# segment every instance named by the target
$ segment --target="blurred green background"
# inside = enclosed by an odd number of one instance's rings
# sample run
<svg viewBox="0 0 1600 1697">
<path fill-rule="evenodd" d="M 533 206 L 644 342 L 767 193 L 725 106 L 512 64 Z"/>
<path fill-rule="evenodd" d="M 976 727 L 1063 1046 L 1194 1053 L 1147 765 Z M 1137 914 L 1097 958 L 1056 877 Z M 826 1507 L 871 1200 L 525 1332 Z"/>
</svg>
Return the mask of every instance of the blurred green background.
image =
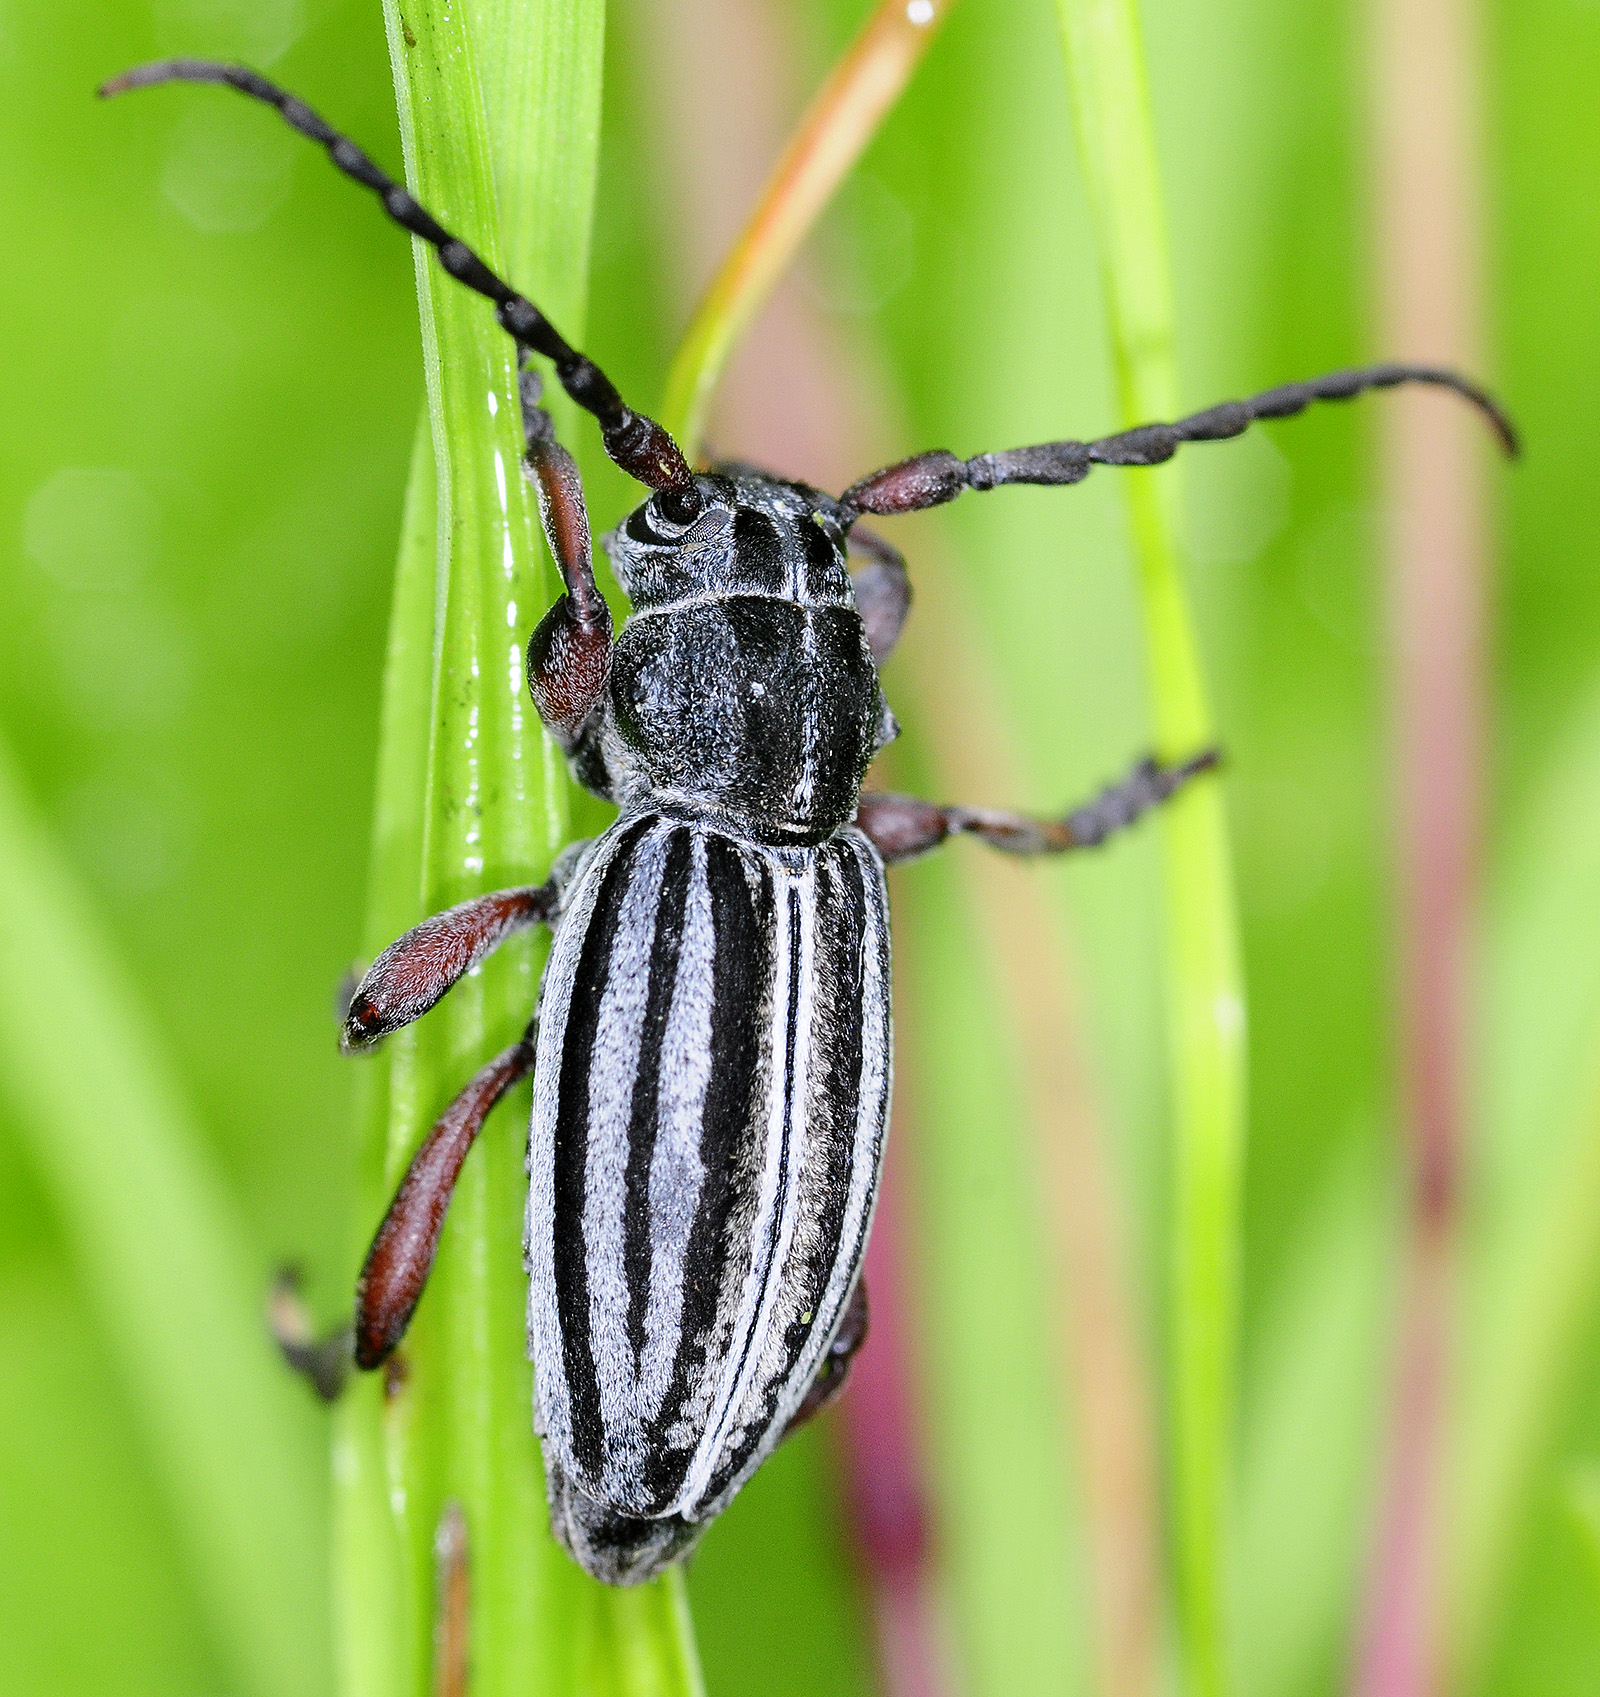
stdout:
<svg viewBox="0 0 1600 1697">
<path fill-rule="evenodd" d="M 0 202 L 9 239 L 0 299 L 0 729 L 12 783 L 70 877 L 193 1142 L 198 1184 L 218 1191 L 241 1290 L 297 1259 L 321 1314 L 346 1302 L 352 1079 L 333 1048 L 333 990 L 357 951 L 368 848 L 380 668 L 402 494 L 421 395 L 414 287 L 403 243 L 309 150 L 244 103 L 202 97 L 100 109 L 94 84 L 134 60 L 192 50 L 263 63 L 392 163 L 399 154 L 380 16 L 371 0 L 158 0 L 151 6 L 0 1 Z M 1490 837 L 1479 948 L 1474 1120 L 1446 1600 L 1462 1690 L 1559 1694 L 1600 1682 L 1600 592 L 1591 450 L 1600 420 L 1599 8 L 1579 0 L 1521 0 L 1484 9 L 1491 369 L 1530 446 L 1502 493 L 1495 605 Z M 1241 1692 L 1294 1697 L 1343 1686 L 1376 1480 L 1398 1259 L 1386 669 L 1375 414 L 1382 401 L 1271 428 L 1188 466 L 1185 538 L 1229 767 L 1252 1025 L 1236 1595 Z M 963 1691 L 1092 1690 L 1069 1393 L 1035 1139 L 1021 1109 L 1012 1026 L 970 893 L 981 852 L 964 844 L 897 877 L 903 1137 L 917 1366 L 949 1628 Z M 1050 0 L 964 0 L 816 243 L 811 302 L 882 375 L 905 451 L 939 442 L 964 453 L 1114 426 L 1103 321 Z M 203 1553 L 151 1435 L 149 1376 L 115 1336 L 118 1262 L 96 1248 L 42 1146 L 39 1104 L 0 1084 L 0 1692 L 208 1693 L 242 1690 L 219 1641 Z M 1395 350 L 1375 346 L 1367 53 L 1361 6 L 1146 0 L 1143 10 L 1174 244 L 1184 402 L 1194 405 Z M 1116 487 L 1107 477 L 1070 492 L 1020 491 L 960 506 L 926 531 L 972 616 L 973 661 L 1010 728 L 1001 769 L 1021 790 L 958 798 L 1053 807 L 1118 773 L 1146 741 L 1136 608 Z M 710 1692 L 867 1692 L 876 1679 L 826 1426 L 785 1449 L 708 1539 L 690 1582 Z M 1131 1224 L 1128 1276 L 1158 1359 L 1166 1210 L 1157 851 L 1148 832 L 1087 863 L 1027 870 L 1067 954 L 1087 1071 Z M 659 26 L 641 0 L 613 0 L 589 344 L 630 396 L 657 397 L 682 319 L 682 192 L 655 127 Z M 332 1689 L 322 1581 L 325 1414 L 267 1376 L 282 1485 L 262 1612 L 311 1692 Z M 887 677 L 906 729 L 894 781 L 934 790 L 957 702 L 914 683 L 917 624 Z M 858 0 L 784 8 L 796 94 L 811 86 L 869 10 Z M 100 1091 L 109 1172 L 127 1108 L 91 1014 L 63 1046 Z M 12 1003 L 34 990 L 15 888 L 0 882 Z M 269 1412 L 201 1409 L 225 1445 Z M 597 529 L 624 510 L 618 480 L 596 480 Z M 230 1340 L 264 1374 L 264 1341 Z"/>
</svg>

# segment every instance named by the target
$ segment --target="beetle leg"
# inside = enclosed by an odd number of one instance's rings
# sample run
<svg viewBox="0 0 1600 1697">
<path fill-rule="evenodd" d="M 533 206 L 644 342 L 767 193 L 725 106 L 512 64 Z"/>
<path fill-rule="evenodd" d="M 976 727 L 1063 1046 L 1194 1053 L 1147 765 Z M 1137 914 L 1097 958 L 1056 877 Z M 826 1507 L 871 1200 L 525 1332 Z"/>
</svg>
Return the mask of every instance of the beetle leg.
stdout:
<svg viewBox="0 0 1600 1697">
<path fill-rule="evenodd" d="M 868 642 L 875 663 L 881 666 L 898 641 L 910 607 L 912 590 L 903 555 L 883 538 L 858 526 L 849 533 L 849 550 L 867 556 L 867 563 L 851 571 L 857 605 L 866 628 Z"/>
<path fill-rule="evenodd" d="M 536 1026 L 531 1022 L 522 1038 L 482 1068 L 442 1114 L 414 1156 L 376 1234 L 358 1279 L 354 1332 L 354 1361 L 364 1371 L 380 1366 L 402 1339 L 431 1270 L 449 1202 L 464 1160 L 488 1116 L 500 1099 L 534 1068 Z"/>
<path fill-rule="evenodd" d="M 538 624 L 527 646 L 527 677 L 536 708 L 586 788 L 609 797 L 609 786 L 598 748 L 599 709 L 608 682 L 612 655 L 613 626 L 610 611 L 595 582 L 589 524 L 577 462 L 556 439 L 552 418 L 538 403 L 542 387 L 537 373 L 525 368 L 519 378 L 526 449 L 522 467 L 536 490 L 545 534 L 566 590 Z"/>
<path fill-rule="evenodd" d="M 827 1407 L 842 1390 L 855 1356 L 866 1340 L 869 1328 L 869 1308 L 864 1277 L 859 1277 L 846 1306 L 834 1336 L 803 1401 L 784 1431 L 786 1437 Z"/>
<path fill-rule="evenodd" d="M 330 1403 L 339 1396 L 352 1365 L 366 1371 L 384 1365 L 403 1337 L 432 1268 L 449 1202 L 464 1160 L 489 1114 L 502 1097 L 534 1068 L 536 1024 L 530 1023 L 522 1038 L 481 1069 L 441 1115 L 414 1156 L 374 1238 L 358 1280 L 354 1320 L 323 1339 L 315 1340 L 297 1293 L 297 1280 L 292 1273 L 279 1274 L 269 1303 L 270 1328 L 289 1366 L 309 1380 L 318 1395 Z"/>
<path fill-rule="evenodd" d="M 419 924 L 385 949 L 362 978 L 350 1000 L 339 1041 L 346 1054 L 363 1050 L 427 1012 L 470 970 L 510 936 L 537 923 L 550 923 L 558 916 L 565 888 L 579 853 L 588 844 L 576 844 L 562 853 L 545 884 L 500 891 L 468 900 Z"/>
<path fill-rule="evenodd" d="M 942 807 L 911 796 L 870 791 L 861 796 L 856 823 L 874 843 L 886 864 L 906 860 L 928 852 L 955 835 L 970 834 L 1005 852 L 1026 857 L 1097 846 L 1167 799 L 1196 776 L 1219 765 L 1220 751 L 1209 749 L 1176 766 L 1164 767 L 1147 757 L 1126 778 L 1104 790 L 1099 796 L 1053 820 L 1014 813 L 958 807 Z"/>
<path fill-rule="evenodd" d="M 1515 428 L 1494 399 L 1465 376 L 1441 368 L 1386 364 L 1279 386 L 1243 401 L 1225 402 L 1173 423 L 1151 423 L 1091 441 L 1064 440 L 962 459 L 944 450 L 934 450 L 891 465 L 860 480 L 839 498 L 848 514 L 901 514 L 941 505 L 969 489 L 981 491 L 1009 484 L 1064 485 L 1081 482 L 1095 465 L 1148 466 L 1166 462 L 1185 443 L 1230 439 L 1239 436 L 1256 420 L 1295 416 L 1314 401 L 1344 400 L 1372 390 L 1412 383 L 1444 388 L 1458 394 L 1481 411 L 1509 456 L 1518 452 Z"/>
</svg>

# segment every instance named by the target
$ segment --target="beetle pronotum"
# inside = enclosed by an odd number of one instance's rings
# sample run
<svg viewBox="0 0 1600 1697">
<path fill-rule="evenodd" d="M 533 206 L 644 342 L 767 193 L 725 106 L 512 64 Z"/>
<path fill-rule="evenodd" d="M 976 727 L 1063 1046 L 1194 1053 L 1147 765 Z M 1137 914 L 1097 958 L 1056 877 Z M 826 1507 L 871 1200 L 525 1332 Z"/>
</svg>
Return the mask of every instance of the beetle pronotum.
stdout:
<svg viewBox="0 0 1600 1697">
<path fill-rule="evenodd" d="M 587 514 L 575 461 L 557 441 L 533 371 L 522 372 L 525 463 L 566 591 L 531 633 L 526 668 L 534 704 L 582 784 L 620 808 L 602 837 L 566 850 L 544 884 L 480 896 L 426 921 L 386 949 L 356 987 L 341 1041 L 361 1050 L 427 1012 L 460 977 L 515 931 L 543 922 L 555 933 L 538 1006 L 523 1037 L 474 1076 L 422 1143 L 378 1230 L 359 1278 L 354 1326 L 323 1346 L 284 1340 L 289 1357 L 331 1391 L 348 1363 L 377 1368 L 401 1341 L 431 1268 L 455 1178 L 491 1107 L 522 1077 L 534 1074 L 526 1238 L 530 1337 L 553 1532 L 592 1575 L 614 1584 L 641 1582 L 683 1555 L 789 1430 L 836 1391 L 866 1330 L 860 1270 L 882 1156 L 892 1076 L 886 867 L 966 833 L 1014 855 L 1054 854 L 1099 844 L 1217 763 L 1212 749 L 1167 767 L 1148 759 L 1089 804 L 1050 820 L 861 791 L 869 761 L 897 733 L 876 672 L 897 639 L 911 600 L 902 556 L 858 521 L 915 511 L 1006 484 L 1076 484 L 1096 465 L 1157 465 L 1186 443 L 1237 437 L 1253 422 L 1405 382 L 1444 386 L 1474 403 L 1513 452 L 1510 421 L 1479 387 L 1449 370 L 1395 364 L 1337 373 L 1092 441 L 1060 441 L 964 459 L 934 450 L 871 473 L 838 497 L 731 462 L 697 473 L 662 426 L 626 405 L 601 370 L 354 145 L 297 100 L 246 67 L 179 59 L 137 68 L 105 85 L 103 94 L 172 81 L 223 83 L 270 105 L 380 199 L 393 221 L 435 247 L 447 273 L 488 299 L 523 354 L 549 359 L 564 390 L 598 420 L 608 456 L 653 493 L 603 542 L 633 609 L 618 634 L 594 581 Z"/>
</svg>

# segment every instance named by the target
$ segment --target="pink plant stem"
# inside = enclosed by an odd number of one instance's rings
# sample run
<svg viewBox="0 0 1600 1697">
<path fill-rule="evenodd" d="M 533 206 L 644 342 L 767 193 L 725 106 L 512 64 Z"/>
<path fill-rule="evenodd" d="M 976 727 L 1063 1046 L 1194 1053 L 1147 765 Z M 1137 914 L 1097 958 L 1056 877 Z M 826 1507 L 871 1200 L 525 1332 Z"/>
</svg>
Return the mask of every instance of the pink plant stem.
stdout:
<svg viewBox="0 0 1600 1697">
<path fill-rule="evenodd" d="M 869 1339 L 855 1363 L 840 1409 L 850 1519 L 858 1556 L 869 1585 L 884 1697 L 947 1697 L 954 1689 L 952 1661 L 935 1586 L 921 1444 L 915 1413 L 914 1371 L 906 1301 L 909 1279 L 904 1247 L 904 1145 L 913 1131 L 903 1110 L 898 1113 L 865 1267 L 871 1306 Z"/>
<path fill-rule="evenodd" d="M 1480 832 L 1484 706 L 1484 527 L 1477 444 L 1468 421 L 1417 398 L 1404 397 L 1390 411 L 1391 561 L 1400 922 L 1401 1066 L 1411 1182 L 1405 1289 L 1390 1424 L 1389 1455 L 1354 1681 L 1358 1697 L 1430 1697 L 1439 1687 L 1438 1596 L 1441 1465 L 1450 1402 L 1465 1107 L 1467 964 Z M 1376 68 L 1385 344 L 1414 358 L 1473 366 L 1478 348 L 1475 49 L 1464 0 L 1390 0 L 1377 8 Z"/>
</svg>

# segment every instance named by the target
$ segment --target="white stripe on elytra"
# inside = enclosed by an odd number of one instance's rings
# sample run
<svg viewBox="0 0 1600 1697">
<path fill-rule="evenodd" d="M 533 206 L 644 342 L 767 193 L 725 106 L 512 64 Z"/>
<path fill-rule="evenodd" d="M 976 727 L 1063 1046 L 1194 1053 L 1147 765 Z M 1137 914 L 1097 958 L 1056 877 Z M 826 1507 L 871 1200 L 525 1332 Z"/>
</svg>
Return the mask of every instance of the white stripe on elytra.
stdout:
<svg viewBox="0 0 1600 1697">
<path fill-rule="evenodd" d="M 656 919 L 665 866 L 668 835 L 652 834 L 641 846 L 625 886 L 587 1069 L 589 1104 L 583 1219 L 590 1314 L 590 1340 L 606 1442 L 604 1477 L 637 1471 L 630 1463 L 642 1440 L 625 1319 L 628 1309 L 628 1281 L 624 1258 L 628 1131 L 646 1007 Z"/>
<path fill-rule="evenodd" d="M 646 1422 L 658 1416 L 668 1390 L 681 1339 L 687 1250 L 703 1192 L 706 1169 L 699 1153 L 710 1074 L 715 948 L 704 833 L 692 832 L 692 873 L 687 891 L 678 966 L 660 1054 L 656 1136 L 649 1181 L 651 1256 L 649 1291 L 639 1389 L 641 1415 Z"/>
<path fill-rule="evenodd" d="M 813 1293 L 806 1306 L 815 1308 L 814 1320 L 799 1357 L 790 1363 L 786 1326 L 799 1316 L 792 1299 L 787 1312 L 769 1319 L 762 1330 L 765 1355 L 761 1372 L 753 1377 L 743 1410 L 744 1422 L 766 1417 L 772 1427 L 760 1449 L 773 1448 L 809 1386 L 843 1304 L 853 1266 L 853 1244 L 846 1231 L 820 1290 Z M 836 1124 L 824 1112 L 815 1121 L 822 1138 L 812 1134 L 811 1096 L 831 1088 L 815 1051 L 817 1023 L 832 1024 L 848 987 L 836 984 L 819 991 L 817 980 L 817 946 L 813 934 L 806 941 L 805 1025 L 801 1040 L 805 1057 L 802 1097 L 796 1103 L 796 1120 L 806 1128 L 805 1161 L 826 1166 L 832 1149 L 817 1150 L 818 1141 L 850 1137 L 850 1183 L 853 1191 L 861 1187 L 864 1167 L 870 1173 L 870 1155 L 864 1161 L 859 1139 L 859 1118 L 847 1127 Z M 870 918 L 856 913 L 853 894 L 840 873 L 840 859 L 849 849 L 830 844 L 816 856 L 808 912 L 813 933 L 820 920 L 832 934 L 860 918 L 864 931 Z M 792 1239 L 798 1230 L 816 1231 L 816 1214 L 802 1212 L 797 1168 Z M 774 1280 L 774 1293 L 795 1297 L 793 1289 L 778 1290 L 781 1280 Z"/>
<path fill-rule="evenodd" d="M 814 1005 L 815 857 L 808 856 L 798 871 L 774 876 L 776 904 L 785 917 L 780 933 L 782 983 L 774 1005 L 773 1065 L 770 1075 L 770 1113 L 762 1203 L 755 1232 L 755 1243 L 771 1243 L 771 1252 L 752 1265 L 734 1337 L 741 1341 L 729 1352 L 722 1394 L 685 1484 L 683 1499 L 694 1503 L 703 1497 L 727 1450 L 742 1441 L 745 1408 L 751 1385 L 761 1372 L 768 1347 L 768 1335 L 801 1204 L 800 1173 L 807 1156 L 806 1090 L 810 1064 L 811 1015 Z M 790 964 L 798 964 L 794 1055 L 787 1054 Z M 791 908 L 798 915 L 799 948 L 793 949 Z M 784 1081 L 792 1068 L 793 1098 L 786 1105 Z M 773 1221 L 780 1178 L 783 1192 L 782 1211 Z"/>
</svg>

